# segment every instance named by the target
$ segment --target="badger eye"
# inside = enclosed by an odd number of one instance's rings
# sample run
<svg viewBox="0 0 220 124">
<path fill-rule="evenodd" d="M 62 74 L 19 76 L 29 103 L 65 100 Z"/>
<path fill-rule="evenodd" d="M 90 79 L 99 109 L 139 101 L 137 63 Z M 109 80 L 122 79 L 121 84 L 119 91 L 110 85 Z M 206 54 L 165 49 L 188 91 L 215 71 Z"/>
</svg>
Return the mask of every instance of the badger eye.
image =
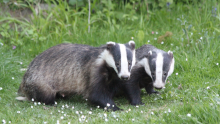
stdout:
<svg viewBox="0 0 220 124">
<path fill-rule="evenodd" d="M 128 65 L 131 66 L 131 62 L 129 60 Z"/>
<path fill-rule="evenodd" d="M 152 76 L 155 76 L 155 73 L 151 73 Z"/>
<path fill-rule="evenodd" d="M 163 75 L 166 76 L 167 74 L 165 71 Z"/>
<path fill-rule="evenodd" d="M 120 65 L 120 63 L 118 62 L 116 62 L 116 66 L 119 67 Z"/>
</svg>

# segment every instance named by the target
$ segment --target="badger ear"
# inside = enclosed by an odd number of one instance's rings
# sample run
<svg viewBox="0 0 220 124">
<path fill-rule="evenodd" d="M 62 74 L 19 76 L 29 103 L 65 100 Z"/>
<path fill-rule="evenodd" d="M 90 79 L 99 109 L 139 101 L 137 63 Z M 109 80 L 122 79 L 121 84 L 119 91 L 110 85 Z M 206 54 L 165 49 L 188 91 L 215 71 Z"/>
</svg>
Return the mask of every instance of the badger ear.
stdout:
<svg viewBox="0 0 220 124">
<path fill-rule="evenodd" d="M 169 50 L 168 53 L 171 57 L 172 59 L 173 57 L 173 52 Z"/>
<path fill-rule="evenodd" d="M 150 51 L 145 55 L 140 58 L 147 58 L 152 55 L 152 51 Z"/>
<path fill-rule="evenodd" d="M 152 55 L 152 51 L 149 51 L 147 55 L 147 56 L 151 56 Z"/>
<path fill-rule="evenodd" d="M 107 48 L 108 50 L 117 43 L 110 41 L 105 44 L 107 44 Z"/>
<path fill-rule="evenodd" d="M 128 42 L 128 43 L 132 50 L 136 49 L 135 48 L 135 42 L 132 40 Z"/>
</svg>

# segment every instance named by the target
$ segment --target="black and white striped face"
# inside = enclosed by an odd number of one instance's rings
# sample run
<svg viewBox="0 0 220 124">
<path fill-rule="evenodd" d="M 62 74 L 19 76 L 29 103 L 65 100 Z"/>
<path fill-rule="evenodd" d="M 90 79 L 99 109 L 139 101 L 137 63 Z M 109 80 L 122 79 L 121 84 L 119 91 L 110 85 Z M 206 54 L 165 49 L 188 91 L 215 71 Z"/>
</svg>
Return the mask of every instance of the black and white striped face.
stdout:
<svg viewBox="0 0 220 124">
<path fill-rule="evenodd" d="M 174 69 L 174 60 L 173 53 L 169 51 L 167 53 L 165 52 L 160 52 L 156 53 L 156 52 L 149 51 L 147 57 L 142 60 L 145 66 L 145 70 L 147 74 L 151 77 L 153 82 L 153 86 L 158 89 L 165 87 L 165 84 L 168 77 L 173 73 Z"/>
<path fill-rule="evenodd" d="M 134 41 L 130 41 L 126 44 L 120 44 L 113 42 L 108 42 L 107 45 L 107 50 L 108 54 L 106 54 L 105 60 L 108 65 L 113 68 L 118 75 L 119 78 L 123 80 L 128 80 L 130 77 L 130 72 L 136 61 L 135 54 L 135 43 Z"/>
</svg>

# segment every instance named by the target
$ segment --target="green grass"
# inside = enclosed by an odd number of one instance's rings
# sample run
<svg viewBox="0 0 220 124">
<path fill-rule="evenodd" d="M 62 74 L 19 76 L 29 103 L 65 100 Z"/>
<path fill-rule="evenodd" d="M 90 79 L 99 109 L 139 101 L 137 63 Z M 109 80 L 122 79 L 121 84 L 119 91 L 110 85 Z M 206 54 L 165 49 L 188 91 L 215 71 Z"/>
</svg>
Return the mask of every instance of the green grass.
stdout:
<svg viewBox="0 0 220 124">
<path fill-rule="evenodd" d="M 154 10 L 148 15 L 144 10 L 140 13 L 135 13 L 125 10 L 97 12 L 91 16 L 91 32 L 88 33 L 87 15 L 88 11 L 84 9 L 80 12 L 70 9 L 65 12 L 65 5 L 61 4 L 47 12 L 47 15 L 33 16 L 32 21 L 23 20 L 19 20 L 5 16 L 0 16 L 0 21 L 1 25 L 0 29 L 1 37 L 0 42 L 5 45 L 0 45 L 0 88 L 0 120 L 4 120 L 8 122 L 20 124 L 28 123 L 35 123 L 35 124 L 47 122 L 52 124 L 57 123 L 57 119 L 61 123 L 80 123 L 79 118 L 82 122 L 95 123 L 166 123 L 170 124 L 185 123 L 219 123 L 220 107 L 220 65 L 216 65 L 220 62 L 220 12 L 220 8 L 219 4 L 210 2 L 206 3 L 201 3 L 197 5 L 186 5 L 178 4 L 169 11 L 166 9 Z M 65 42 L 85 44 L 95 46 L 99 46 L 109 41 L 124 43 L 129 41 L 133 36 L 137 48 L 144 44 L 151 44 L 166 51 L 171 50 L 174 52 L 175 62 L 175 68 L 174 72 L 170 77 L 165 89 L 161 90 L 161 95 L 154 95 L 148 96 L 144 90 L 142 92 L 142 101 L 146 104 L 137 107 L 129 105 L 127 100 L 122 97 L 114 99 L 117 105 L 125 111 L 118 112 L 107 112 L 97 108 L 86 101 L 79 96 L 75 96 L 66 100 L 57 100 L 57 106 L 34 105 L 32 102 L 21 102 L 15 100 L 16 94 L 24 73 L 21 69 L 26 68 L 36 55 L 53 46 Z M 168 30 L 173 33 L 172 37 L 167 37 L 163 40 L 163 44 L 154 39 L 165 34 Z M 123 17 L 126 16 L 134 19 L 133 21 Z M 213 15 L 213 7 L 218 8 Z M 83 116 L 87 117 L 83 122 Z M 11 48 L 16 45 L 16 49 Z M 75 114 L 78 110 L 79 114 Z M 66 105 L 70 106 L 67 109 Z"/>
</svg>

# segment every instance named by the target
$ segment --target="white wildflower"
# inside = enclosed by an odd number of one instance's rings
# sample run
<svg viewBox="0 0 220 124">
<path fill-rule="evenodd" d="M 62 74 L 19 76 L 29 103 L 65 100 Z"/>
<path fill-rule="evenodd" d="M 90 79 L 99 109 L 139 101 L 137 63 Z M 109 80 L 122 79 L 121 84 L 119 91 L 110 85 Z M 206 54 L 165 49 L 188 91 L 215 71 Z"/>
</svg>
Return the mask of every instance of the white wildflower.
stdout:
<svg viewBox="0 0 220 124">
<path fill-rule="evenodd" d="M 14 80 L 14 77 L 12 77 L 12 80 Z"/>
<path fill-rule="evenodd" d="M 175 74 L 178 75 L 178 73 Z"/>
<path fill-rule="evenodd" d="M 188 113 L 187 116 L 190 117 L 191 117 L 191 114 Z"/>
<path fill-rule="evenodd" d="M 219 64 L 220 63 L 216 63 L 217 67 Z"/>
<path fill-rule="evenodd" d="M 57 120 L 57 124 L 59 124 L 59 120 Z"/>
<path fill-rule="evenodd" d="M 33 106 L 30 107 L 33 108 Z"/>
<path fill-rule="evenodd" d="M 6 124 L 6 122 L 3 118 L 2 123 L 5 124 Z"/>
<path fill-rule="evenodd" d="M 136 108 L 139 108 L 138 104 L 137 106 L 136 104 Z"/>
<path fill-rule="evenodd" d="M 38 102 L 38 106 L 39 105 L 42 103 Z"/>
<path fill-rule="evenodd" d="M 162 44 L 164 44 L 163 40 L 161 43 Z"/>
<path fill-rule="evenodd" d="M 158 34 L 158 32 L 154 32 L 157 34 Z"/>
<path fill-rule="evenodd" d="M 108 119 L 106 117 L 105 121 L 108 122 Z"/>
<path fill-rule="evenodd" d="M 57 105 L 57 102 L 55 100 L 55 105 Z"/>
<path fill-rule="evenodd" d="M 207 88 L 208 89 L 210 89 L 209 85 Z"/>
<path fill-rule="evenodd" d="M 97 108 L 100 108 L 100 106 L 97 106 Z"/>
<path fill-rule="evenodd" d="M 169 114 L 171 111 L 169 108 L 168 110 Z"/>
<path fill-rule="evenodd" d="M 151 112 L 151 115 L 154 115 L 154 112 Z"/>
<path fill-rule="evenodd" d="M 188 61 L 187 57 L 186 60 L 187 61 Z"/>
<path fill-rule="evenodd" d="M 32 101 L 34 101 L 34 98 L 32 98 Z"/>
<path fill-rule="evenodd" d="M 104 117 L 107 117 L 107 115 L 108 114 L 104 113 Z"/>
<path fill-rule="evenodd" d="M 154 40 L 157 40 L 157 38 L 154 38 Z"/>
<path fill-rule="evenodd" d="M 1 90 L 4 88 L 0 87 L 0 91 Z"/>
<path fill-rule="evenodd" d="M 148 44 L 150 41 L 151 40 L 148 40 Z"/>
<path fill-rule="evenodd" d="M 111 104 L 107 103 L 107 107 L 110 107 L 110 105 Z"/>
<path fill-rule="evenodd" d="M 77 112 L 76 110 L 76 114 L 79 114 L 78 110 Z"/>
<path fill-rule="evenodd" d="M 92 112 L 90 111 L 87 113 L 92 114 Z"/>
<path fill-rule="evenodd" d="M 20 112 L 21 111 L 17 111 L 18 115 Z"/>
<path fill-rule="evenodd" d="M 135 119 L 132 119 L 133 122 Z"/>
<path fill-rule="evenodd" d="M 72 109 L 74 109 L 74 106 L 72 106 Z"/>
</svg>

